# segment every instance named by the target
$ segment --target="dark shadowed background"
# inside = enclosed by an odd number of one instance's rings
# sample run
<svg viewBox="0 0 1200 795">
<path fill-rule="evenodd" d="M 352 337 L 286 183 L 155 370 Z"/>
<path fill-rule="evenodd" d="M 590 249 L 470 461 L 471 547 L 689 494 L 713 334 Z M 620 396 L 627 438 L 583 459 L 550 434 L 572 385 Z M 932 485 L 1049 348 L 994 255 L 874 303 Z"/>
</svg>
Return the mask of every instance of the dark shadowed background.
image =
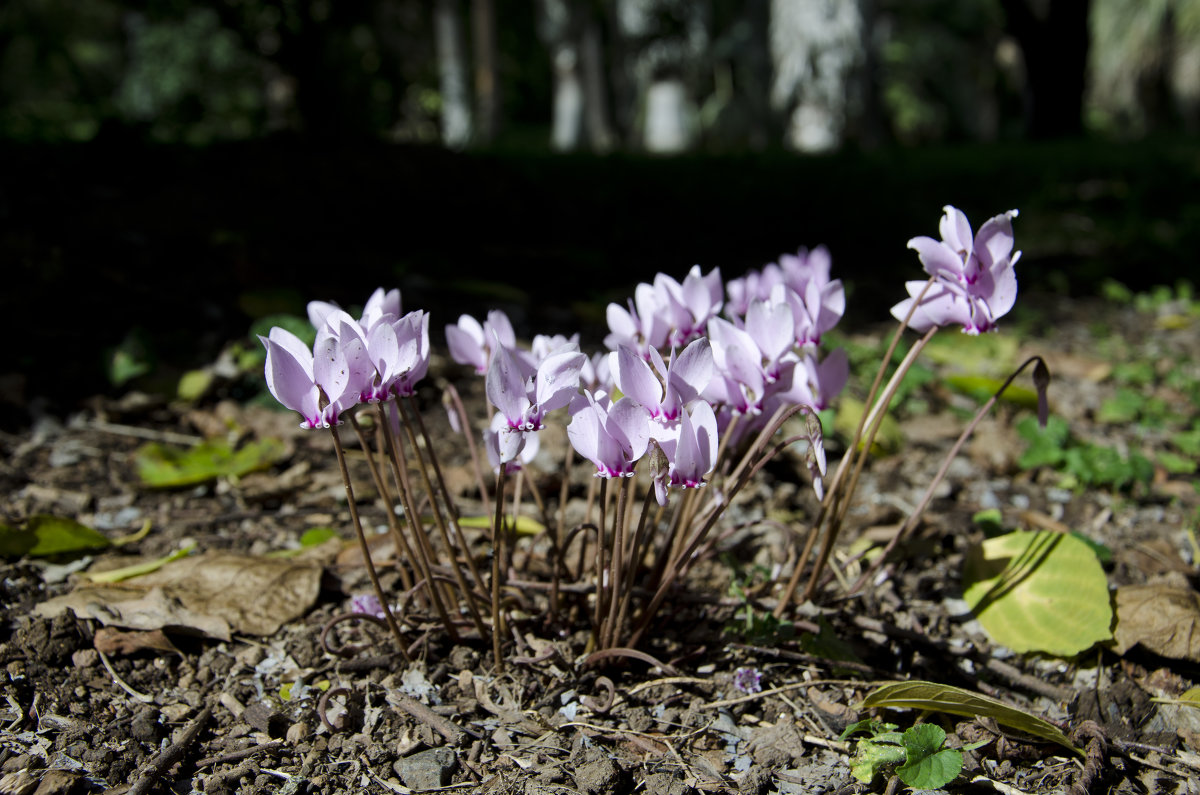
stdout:
<svg viewBox="0 0 1200 795">
<path fill-rule="evenodd" d="M 375 286 L 401 286 L 407 308 L 429 308 L 437 331 L 460 314 L 503 305 L 524 332 L 585 330 L 598 343 L 604 308 L 660 269 L 680 278 L 695 263 L 733 275 L 803 246 L 828 245 L 836 274 L 850 282 L 853 320 L 878 318 L 920 271 L 906 240 L 935 232 L 943 204 L 958 205 L 976 223 L 1015 207 L 1022 287 L 1086 294 L 1109 276 L 1136 287 L 1194 277 L 1200 214 L 1200 0 L 1061 0 L 861 0 L 857 2 L 624 0 L 609 2 L 238 0 L 94 0 L 11 0 L 0 9 L 0 251 L 6 275 L 1 313 L 12 353 L 0 368 L 10 402 L 45 396 L 61 406 L 105 387 L 110 352 L 133 335 L 158 359 L 185 365 L 210 359 L 227 339 L 244 335 L 253 319 L 277 311 L 299 312 L 314 297 L 359 304 Z"/>
</svg>

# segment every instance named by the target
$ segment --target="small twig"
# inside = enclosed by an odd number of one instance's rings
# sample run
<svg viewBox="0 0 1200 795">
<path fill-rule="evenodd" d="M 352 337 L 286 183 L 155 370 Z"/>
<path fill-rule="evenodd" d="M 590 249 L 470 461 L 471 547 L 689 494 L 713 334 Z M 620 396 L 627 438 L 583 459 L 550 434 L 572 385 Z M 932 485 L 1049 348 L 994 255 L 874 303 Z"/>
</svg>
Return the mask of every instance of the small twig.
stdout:
<svg viewBox="0 0 1200 795">
<path fill-rule="evenodd" d="M 143 703 L 153 703 L 154 699 L 153 697 L 135 690 L 129 685 L 116 673 L 107 656 L 103 651 L 96 649 L 99 657 L 105 668 L 113 679 L 115 683 L 130 695 L 130 696 Z"/>
<path fill-rule="evenodd" d="M 721 700 L 701 705 L 697 708 L 705 710 L 717 709 L 751 701 L 802 688 L 820 685 L 847 685 L 858 686 L 863 685 L 862 681 L 838 679 L 826 679 L 824 680 L 815 680 L 790 684 L 731 699 Z"/>
<path fill-rule="evenodd" d="M 104 433 L 153 441 L 158 441 L 187 446 L 194 446 L 204 441 L 201 437 L 168 431 L 160 431 L 139 427 L 93 420 L 86 425 L 89 429 Z"/>
<path fill-rule="evenodd" d="M 128 791 L 126 795 L 147 795 L 157 783 L 160 778 L 174 765 L 181 760 L 188 747 L 192 744 L 212 715 L 212 706 L 206 706 L 188 725 L 178 740 L 165 749 L 141 770 L 138 778 Z"/>
<path fill-rule="evenodd" d="M 261 753 L 292 753 L 291 749 L 287 747 L 282 740 L 274 740 L 268 742 L 248 747 L 240 750 L 202 759 L 196 762 L 196 768 L 202 768 L 227 763 L 240 761 Z"/>
<path fill-rule="evenodd" d="M 396 692 L 388 692 L 387 697 L 388 703 L 401 709 L 420 722 L 427 724 L 440 734 L 451 744 L 455 746 L 460 746 L 467 735 L 465 730 L 431 710 L 426 706 L 415 700 Z"/>
</svg>

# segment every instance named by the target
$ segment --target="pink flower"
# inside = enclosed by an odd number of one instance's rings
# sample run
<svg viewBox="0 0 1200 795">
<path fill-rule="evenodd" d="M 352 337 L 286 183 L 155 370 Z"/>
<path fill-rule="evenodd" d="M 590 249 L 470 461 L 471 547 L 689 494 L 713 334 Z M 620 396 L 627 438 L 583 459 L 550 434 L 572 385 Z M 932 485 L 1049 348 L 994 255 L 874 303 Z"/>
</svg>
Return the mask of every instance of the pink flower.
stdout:
<svg viewBox="0 0 1200 795">
<path fill-rule="evenodd" d="M 534 431 L 542 429 L 544 414 L 567 405 L 578 390 L 579 376 L 588 357 L 578 351 L 573 344 L 568 344 L 547 356 L 535 370 L 526 358 L 506 346 L 496 343 L 486 378 L 485 387 L 489 400 L 505 417 L 511 430 Z"/>
<path fill-rule="evenodd" d="M 909 321 L 909 326 L 920 333 L 936 326 L 959 324 L 967 334 L 977 334 L 994 329 L 997 319 L 1010 311 L 1015 302 L 1017 286 L 1014 266 L 1021 252 L 1013 253 L 1014 240 L 1011 221 L 1019 212 L 1013 210 L 989 219 L 972 238 L 970 225 L 965 215 L 952 206 L 946 206 L 940 223 L 941 241 L 926 237 L 913 238 L 907 245 L 916 251 L 926 270 L 936 281 L 927 289 L 924 281 L 910 281 L 905 284 L 910 297 L 892 307 L 893 316 L 903 321 L 924 290 L 924 294 Z"/>
<path fill-rule="evenodd" d="M 650 436 L 650 418 L 646 410 L 629 397 L 623 397 L 614 404 L 605 399 L 597 399 L 591 392 L 585 392 L 574 401 L 572 418 L 567 428 L 568 436 L 573 448 L 597 467 L 596 477 L 633 477 L 637 462 L 646 452 Z"/>
<path fill-rule="evenodd" d="M 448 348 L 452 359 L 457 363 L 473 366 L 478 374 L 487 373 L 493 351 L 494 340 L 498 340 L 499 344 L 512 348 L 516 347 L 515 335 L 510 321 L 503 311 L 493 310 L 488 313 L 488 319 L 482 324 L 474 318 L 465 314 L 460 317 L 456 325 L 447 325 L 445 330 Z"/>
</svg>

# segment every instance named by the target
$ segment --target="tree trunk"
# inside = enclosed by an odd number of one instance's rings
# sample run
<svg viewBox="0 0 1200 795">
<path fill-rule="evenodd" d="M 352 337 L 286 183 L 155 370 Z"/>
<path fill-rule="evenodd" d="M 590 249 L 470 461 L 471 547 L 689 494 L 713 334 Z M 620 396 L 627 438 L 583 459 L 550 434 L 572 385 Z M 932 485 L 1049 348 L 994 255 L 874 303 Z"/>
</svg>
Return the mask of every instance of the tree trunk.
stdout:
<svg viewBox="0 0 1200 795">
<path fill-rule="evenodd" d="M 789 145 L 802 151 L 828 151 L 839 147 L 843 141 L 859 93 L 858 78 L 863 62 L 863 20 L 857 2 L 824 0 L 800 3 L 790 0 L 772 0 L 770 30 L 771 51 L 775 69 L 771 103 L 787 120 L 786 140 Z"/>
<path fill-rule="evenodd" d="M 1035 139 L 1079 136 L 1083 129 L 1082 112 L 1089 42 L 1088 19 L 1090 0 L 1049 0 L 1043 3 L 1032 0 L 1001 0 L 1007 17 L 1006 26 L 1021 47 L 1026 65 L 1026 114 L 1028 134 Z"/>
<path fill-rule="evenodd" d="M 498 130 L 500 103 L 497 70 L 497 32 L 494 0 L 471 0 L 472 37 L 475 65 L 474 81 L 475 91 L 476 137 L 480 143 L 492 143 Z"/>
<path fill-rule="evenodd" d="M 468 70 L 463 40 L 460 10 L 457 0 L 436 0 L 434 8 L 434 30 L 440 79 L 442 135 L 443 143 L 450 148 L 462 148 L 470 142 L 472 127 Z"/>
</svg>

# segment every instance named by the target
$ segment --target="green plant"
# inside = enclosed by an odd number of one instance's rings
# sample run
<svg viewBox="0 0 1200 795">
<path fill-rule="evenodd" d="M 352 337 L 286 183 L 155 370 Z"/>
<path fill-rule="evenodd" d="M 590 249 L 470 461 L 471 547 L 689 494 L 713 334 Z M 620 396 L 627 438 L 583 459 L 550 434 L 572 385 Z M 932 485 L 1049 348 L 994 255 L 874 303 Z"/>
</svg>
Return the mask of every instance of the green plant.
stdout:
<svg viewBox="0 0 1200 795">
<path fill-rule="evenodd" d="M 841 740 L 860 732 L 867 732 L 872 736 L 858 740 L 855 754 L 850 761 L 852 776 L 864 783 L 869 783 L 883 771 L 894 768 L 894 772 L 905 785 L 920 790 L 939 789 L 955 779 L 961 770 L 963 761 L 962 750 L 944 747 L 946 732 L 935 724 L 918 724 L 900 733 L 896 724 L 867 719 L 850 725 L 841 735 Z M 976 748 L 987 742 L 983 741 L 963 747 L 966 751 Z"/>
<path fill-rule="evenodd" d="M 1124 456 L 1114 448 L 1077 440 L 1072 436 L 1065 420 L 1052 416 L 1045 428 L 1039 428 L 1035 420 L 1027 416 L 1017 424 L 1017 432 L 1027 443 L 1027 448 L 1017 461 L 1024 470 L 1048 465 L 1064 474 L 1064 486 L 1098 486 L 1120 490 L 1136 483 L 1148 484 L 1152 478 L 1154 469 L 1151 461 L 1135 451 Z"/>
</svg>

